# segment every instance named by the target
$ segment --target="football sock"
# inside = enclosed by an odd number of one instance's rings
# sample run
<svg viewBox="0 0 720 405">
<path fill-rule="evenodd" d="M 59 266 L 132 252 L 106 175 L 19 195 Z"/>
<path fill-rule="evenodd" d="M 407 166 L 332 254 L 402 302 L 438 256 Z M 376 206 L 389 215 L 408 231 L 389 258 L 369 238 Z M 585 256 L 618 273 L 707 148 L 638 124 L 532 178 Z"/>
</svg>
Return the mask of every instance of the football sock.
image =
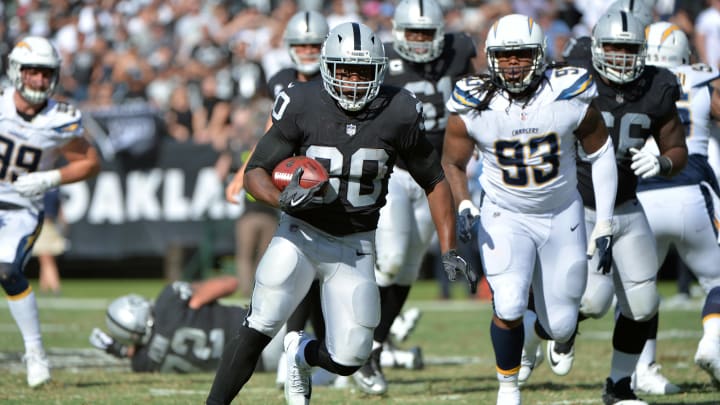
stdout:
<svg viewBox="0 0 720 405">
<path fill-rule="evenodd" d="M 26 351 L 33 349 L 42 349 L 43 345 L 40 327 L 39 317 L 37 308 L 36 299 L 33 291 L 29 289 L 29 293 L 24 293 L 18 296 L 12 297 L 8 296 L 8 305 L 11 313 L 22 335 Z"/>
<path fill-rule="evenodd" d="M 622 352 L 617 350 L 613 350 L 611 365 L 610 377 L 613 382 L 616 382 L 623 378 L 631 376 L 635 370 L 639 354 L 631 354 Z"/>
<path fill-rule="evenodd" d="M 498 380 L 502 382 L 505 381 L 517 380 L 521 360 L 524 337 L 523 324 L 511 329 L 503 329 L 496 325 L 494 321 L 491 321 L 490 334 L 495 353 L 497 374 Z"/>
<path fill-rule="evenodd" d="M 320 367 L 332 373 L 343 376 L 348 376 L 352 374 L 360 368 L 360 366 L 348 366 L 342 365 L 333 361 L 326 347 L 325 343 L 316 340 L 312 340 L 305 345 L 304 353 L 305 361 L 308 365 Z"/>
<path fill-rule="evenodd" d="M 229 404 L 252 375 L 264 348 L 269 344 L 272 338 L 244 325 L 239 328 L 238 335 L 233 338 L 226 344 L 207 400 L 207 404 Z"/>
<path fill-rule="evenodd" d="M 394 284 L 386 287 L 380 287 L 380 297 L 381 313 L 380 322 L 374 331 L 374 340 L 380 342 L 384 342 L 387 338 L 392 324 L 395 319 L 400 313 L 405 302 L 409 294 L 410 286 L 403 286 Z"/>
<path fill-rule="evenodd" d="M 641 364 L 649 365 L 655 362 L 656 351 L 657 341 L 657 334 L 659 323 L 659 315 L 657 314 L 648 322 L 650 322 L 648 334 L 648 337 L 645 343 L 639 358 L 638 363 Z"/>
<path fill-rule="evenodd" d="M 710 290 L 706 298 L 702 311 L 704 333 L 715 336 L 720 336 L 720 285 L 719 287 L 715 287 Z"/>
</svg>

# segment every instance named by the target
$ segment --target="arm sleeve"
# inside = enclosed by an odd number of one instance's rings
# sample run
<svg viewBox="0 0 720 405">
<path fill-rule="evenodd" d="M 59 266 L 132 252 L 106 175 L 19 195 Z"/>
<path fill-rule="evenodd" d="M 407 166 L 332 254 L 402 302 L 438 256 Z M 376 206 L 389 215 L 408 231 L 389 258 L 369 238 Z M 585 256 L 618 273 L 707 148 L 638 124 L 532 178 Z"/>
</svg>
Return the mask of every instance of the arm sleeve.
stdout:
<svg viewBox="0 0 720 405">
<path fill-rule="evenodd" d="M 400 151 L 400 155 L 407 166 L 410 173 L 413 178 L 423 189 L 428 190 L 432 189 L 437 183 L 444 179 L 444 173 L 441 166 L 439 157 L 432 145 L 425 136 L 420 124 L 422 120 L 422 115 L 420 115 L 408 135 L 401 140 Z"/>
<path fill-rule="evenodd" d="M 592 163 L 592 177 L 596 210 L 596 219 L 598 222 L 602 220 L 610 220 L 612 217 L 617 193 L 618 183 L 617 164 L 615 158 L 614 146 L 610 137 L 608 137 L 605 145 L 599 150 L 587 157 Z"/>
</svg>

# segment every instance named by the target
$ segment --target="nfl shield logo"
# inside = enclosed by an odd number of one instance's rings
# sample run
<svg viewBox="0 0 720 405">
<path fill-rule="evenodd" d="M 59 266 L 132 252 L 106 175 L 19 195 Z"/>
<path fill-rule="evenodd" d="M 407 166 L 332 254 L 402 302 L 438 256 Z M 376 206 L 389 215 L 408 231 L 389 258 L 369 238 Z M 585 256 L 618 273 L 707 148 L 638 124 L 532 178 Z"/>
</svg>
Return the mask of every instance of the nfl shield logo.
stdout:
<svg viewBox="0 0 720 405">
<path fill-rule="evenodd" d="M 346 134 L 349 136 L 354 136 L 356 133 L 357 128 L 355 124 L 347 124 L 346 127 Z"/>
</svg>

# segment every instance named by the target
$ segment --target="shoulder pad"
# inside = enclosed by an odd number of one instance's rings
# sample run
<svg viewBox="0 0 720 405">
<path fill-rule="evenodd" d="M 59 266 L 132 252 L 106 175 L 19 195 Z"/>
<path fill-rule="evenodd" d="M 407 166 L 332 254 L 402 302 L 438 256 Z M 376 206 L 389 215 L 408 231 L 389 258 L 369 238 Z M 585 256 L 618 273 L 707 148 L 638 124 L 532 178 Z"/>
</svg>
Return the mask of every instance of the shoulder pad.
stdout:
<svg viewBox="0 0 720 405">
<path fill-rule="evenodd" d="M 699 87 L 707 85 L 707 84 L 720 78 L 720 73 L 717 68 L 711 66 L 704 63 L 697 63 L 697 64 L 681 66 L 682 70 L 678 69 L 678 72 L 685 73 L 690 81 L 689 84 L 690 87 Z"/>
<path fill-rule="evenodd" d="M 557 93 L 556 100 L 566 100 L 577 97 L 591 98 L 596 95 L 594 80 L 592 74 L 584 68 L 572 66 L 548 69 L 546 72 L 546 76 L 550 82 L 553 91 Z"/>
</svg>

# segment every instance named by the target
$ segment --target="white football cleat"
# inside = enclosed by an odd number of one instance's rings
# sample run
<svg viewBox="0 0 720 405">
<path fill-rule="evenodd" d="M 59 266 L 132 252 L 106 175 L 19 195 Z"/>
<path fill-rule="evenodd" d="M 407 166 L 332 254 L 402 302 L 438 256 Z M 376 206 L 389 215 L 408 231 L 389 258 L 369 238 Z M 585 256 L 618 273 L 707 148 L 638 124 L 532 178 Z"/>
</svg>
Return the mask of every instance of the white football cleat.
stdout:
<svg viewBox="0 0 720 405">
<path fill-rule="evenodd" d="M 40 348 L 28 350 L 23 357 L 23 361 L 26 363 L 27 371 L 27 382 L 30 388 L 35 388 L 47 383 L 51 380 L 49 362 L 43 349 Z"/>
<path fill-rule="evenodd" d="M 708 373 L 714 386 L 718 389 L 720 389 L 720 337 L 704 335 L 699 342 L 694 361 L 697 365 Z"/>
<path fill-rule="evenodd" d="M 385 378 L 380 361 L 382 347 L 378 347 L 371 352 L 370 356 L 360 369 L 352 375 L 355 382 L 359 389 L 366 394 L 375 395 L 382 395 L 386 393 L 388 389 L 388 384 Z"/>
<path fill-rule="evenodd" d="M 299 352 L 304 349 L 310 338 L 304 335 L 302 331 L 300 332 L 289 332 L 284 339 L 284 344 L 287 366 L 287 374 L 284 392 L 287 405 L 309 405 L 312 391 L 311 372 L 311 367 L 305 363 L 303 354 Z"/>
<path fill-rule="evenodd" d="M 673 384 L 664 376 L 660 372 L 661 366 L 654 362 L 648 365 L 646 364 L 637 364 L 635 373 L 633 374 L 632 383 L 631 385 L 634 391 L 637 392 L 653 395 L 663 395 L 679 393 L 682 390 L 677 385 Z"/>
<path fill-rule="evenodd" d="M 542 343 L 538 343 L 534 354 L 531 355 L 527 353 L 525 349 L 523 349 L 521 361 L 521 366 L 518 375 L 518 384 L 521 385 L 525 384 L 529 378 L 533 370 L 537 367 L 543 362 L 544 358 L 542 347 Z"/>
<path fill-rule="evenodd" d="M 556 342 L 552 340 L 547 342 L 547 353 L 548 363 L 555 374 L 561 376 L 567 375 L 571 370 L 574 360 L 574 345 L 568 353 L 559 353 L 555 351 Z"/>
<path fill-rule="evenodd" d="M 521 399 L 520 390 L 517 385 L 501 384 L 499 389 L 497 398 L 496 405 L 521 405 Z"/>
</svg>

